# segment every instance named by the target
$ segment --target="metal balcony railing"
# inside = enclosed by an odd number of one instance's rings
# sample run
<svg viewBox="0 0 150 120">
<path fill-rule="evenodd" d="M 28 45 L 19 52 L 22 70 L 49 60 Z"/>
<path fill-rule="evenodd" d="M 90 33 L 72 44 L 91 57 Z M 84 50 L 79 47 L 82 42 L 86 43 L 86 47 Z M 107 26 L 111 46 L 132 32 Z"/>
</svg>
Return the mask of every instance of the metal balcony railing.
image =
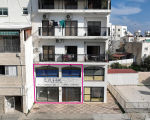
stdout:
<svg viewBox="0 0 150 120">
<path fill-rule="evenodd" d="M 0 50 L 1 54 L 3 52 L 11 52 L 9 53 L 13 52 L 12 53 L 20 52 L 20 46 L 0 46 Z"/>
<path fill-rule="evenodd" d="M 53 27 L 39 27 L 39 36 L 110 36 L 110 28 L 108 27 L 99 27 L 101 28 L 97 27 L 64 27 L 66 28 L 51 26 Z"/>
<path fill-rule="evenodd" d="M 39 9 L 77 9 L 82 10 L 82 9 L 86 10 L 97 9 L 111 9 L 111 1 L 109 0 L 41 0 L 37 1 L 40 3 L 38 5 Z"/>
<path fill-rule="evenodd" d="M 109 58 L 110 57 L 106 54 L 41 54 L 43 53 L 39 54 L 39 61 L 42 62 L 46 62 L 50 61 L 55 62 L 108 62 Z"/>
</svg>

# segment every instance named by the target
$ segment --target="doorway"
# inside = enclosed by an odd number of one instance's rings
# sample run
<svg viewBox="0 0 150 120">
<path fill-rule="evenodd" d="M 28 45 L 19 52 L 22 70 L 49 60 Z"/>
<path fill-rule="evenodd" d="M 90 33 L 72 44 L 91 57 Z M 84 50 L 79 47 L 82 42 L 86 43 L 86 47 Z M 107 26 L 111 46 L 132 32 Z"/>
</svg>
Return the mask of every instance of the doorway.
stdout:
<svg viewBox="0 0 150 120">
<path fill-rule="evenodd" d="M 100 46 L 87 46 L 87 56 L 86 60 L 89 61 L 99 61 L 100 59 Z"/>
<path fill-rule="evenodd" d="M 78 30 L 77 26 L 78 22 L 76 21 L 65 21 L 65 36 L 77 36 L 77 28 Z"/>
<path fill-rule="evenodd" d="M 81 88 L 79 87 L 63 87 L 62 90 L 62 101 L 65 102 L 80 102 L 81 100 Z"/>
<path fill-rule="evenodd" d="M 68 54 L 63 56 L 65 60 L 65 57 L 69 58 L 69 61 L 77 61 L 77 46 L 65 46 L 65 54 Z"/>
<path fill-rule="evenodd" d="M 97 21 L 88 21 L 88 36 L 101 36 L 101 22 Z"/>
<path fill-rule="evenodd" d="M 47 102 L 45 101 L 52 102 L 59 102 L 59 88 L 57 87 L 38 87 L 36 88 L 37 92 L 36 99 L 38 102 Z"/>
<path fill-rule="evenodd" d="M 43 57 L 44 61 L 55 61 L 55 46 L 43 46 Z"/>
<path fill-rule="evenodd" d="M 42 35 L 45 36 L 54 36 L 54 26 L 50 26 L 49 24 L 49 20 L 42 20 Z"/>
</svg>

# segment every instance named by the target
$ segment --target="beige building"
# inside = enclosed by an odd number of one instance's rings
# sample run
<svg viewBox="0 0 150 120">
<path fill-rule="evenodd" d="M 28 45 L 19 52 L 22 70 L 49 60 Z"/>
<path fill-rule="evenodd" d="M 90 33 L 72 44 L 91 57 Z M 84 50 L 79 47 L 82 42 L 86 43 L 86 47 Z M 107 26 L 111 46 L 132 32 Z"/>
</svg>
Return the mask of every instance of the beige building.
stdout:
<svg viewBox="0 0 150 120">
<path fill-rule="evenodd" d="M 131 53 L 134 55 L 134 62 L 136 62 L 139 66 L 142 61 L 143 59 L 144 61 L 144 58 L 150 55 L 150 42 L 146 41 L 144 42 L 128 42 L 124 45 L 126 46 L 124 47 L 126 52 Z"/>
</svg>

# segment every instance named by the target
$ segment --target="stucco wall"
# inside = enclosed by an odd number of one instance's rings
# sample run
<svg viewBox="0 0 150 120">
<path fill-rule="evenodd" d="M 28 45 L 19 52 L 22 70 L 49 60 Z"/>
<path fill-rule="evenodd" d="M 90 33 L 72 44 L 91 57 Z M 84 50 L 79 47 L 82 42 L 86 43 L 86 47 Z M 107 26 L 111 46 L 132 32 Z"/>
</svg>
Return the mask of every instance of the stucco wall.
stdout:
<svg viewBox="0 0 150 120">
<path fill-rule="evenodd" d="M 138 84 L 141 85 L 150 85 L 150 72 L 139 72 L 138 75 L 139 75 L 139 79 Z"/>
</svg>

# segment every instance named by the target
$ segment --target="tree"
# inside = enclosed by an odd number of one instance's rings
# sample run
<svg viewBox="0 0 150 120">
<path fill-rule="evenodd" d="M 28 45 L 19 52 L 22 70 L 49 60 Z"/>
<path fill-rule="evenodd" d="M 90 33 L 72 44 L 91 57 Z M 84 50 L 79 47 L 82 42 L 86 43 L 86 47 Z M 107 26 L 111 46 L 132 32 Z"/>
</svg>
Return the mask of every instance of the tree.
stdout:
<svg viewBox="0 0 150 120">
<path fill-rule="evenodd" d="M 149 56 L 144 59 L 144 60 L 141 64 L 142 69 L 145 71 L 150 71 L 150 56 Z"/>
<path fill-rule="evenodd" d="M 117 62 L 112 64 L 109 66 L 113 69 L 127 69 L 128 67 L 127 66 L 123 66 Z"/>
</svg>

